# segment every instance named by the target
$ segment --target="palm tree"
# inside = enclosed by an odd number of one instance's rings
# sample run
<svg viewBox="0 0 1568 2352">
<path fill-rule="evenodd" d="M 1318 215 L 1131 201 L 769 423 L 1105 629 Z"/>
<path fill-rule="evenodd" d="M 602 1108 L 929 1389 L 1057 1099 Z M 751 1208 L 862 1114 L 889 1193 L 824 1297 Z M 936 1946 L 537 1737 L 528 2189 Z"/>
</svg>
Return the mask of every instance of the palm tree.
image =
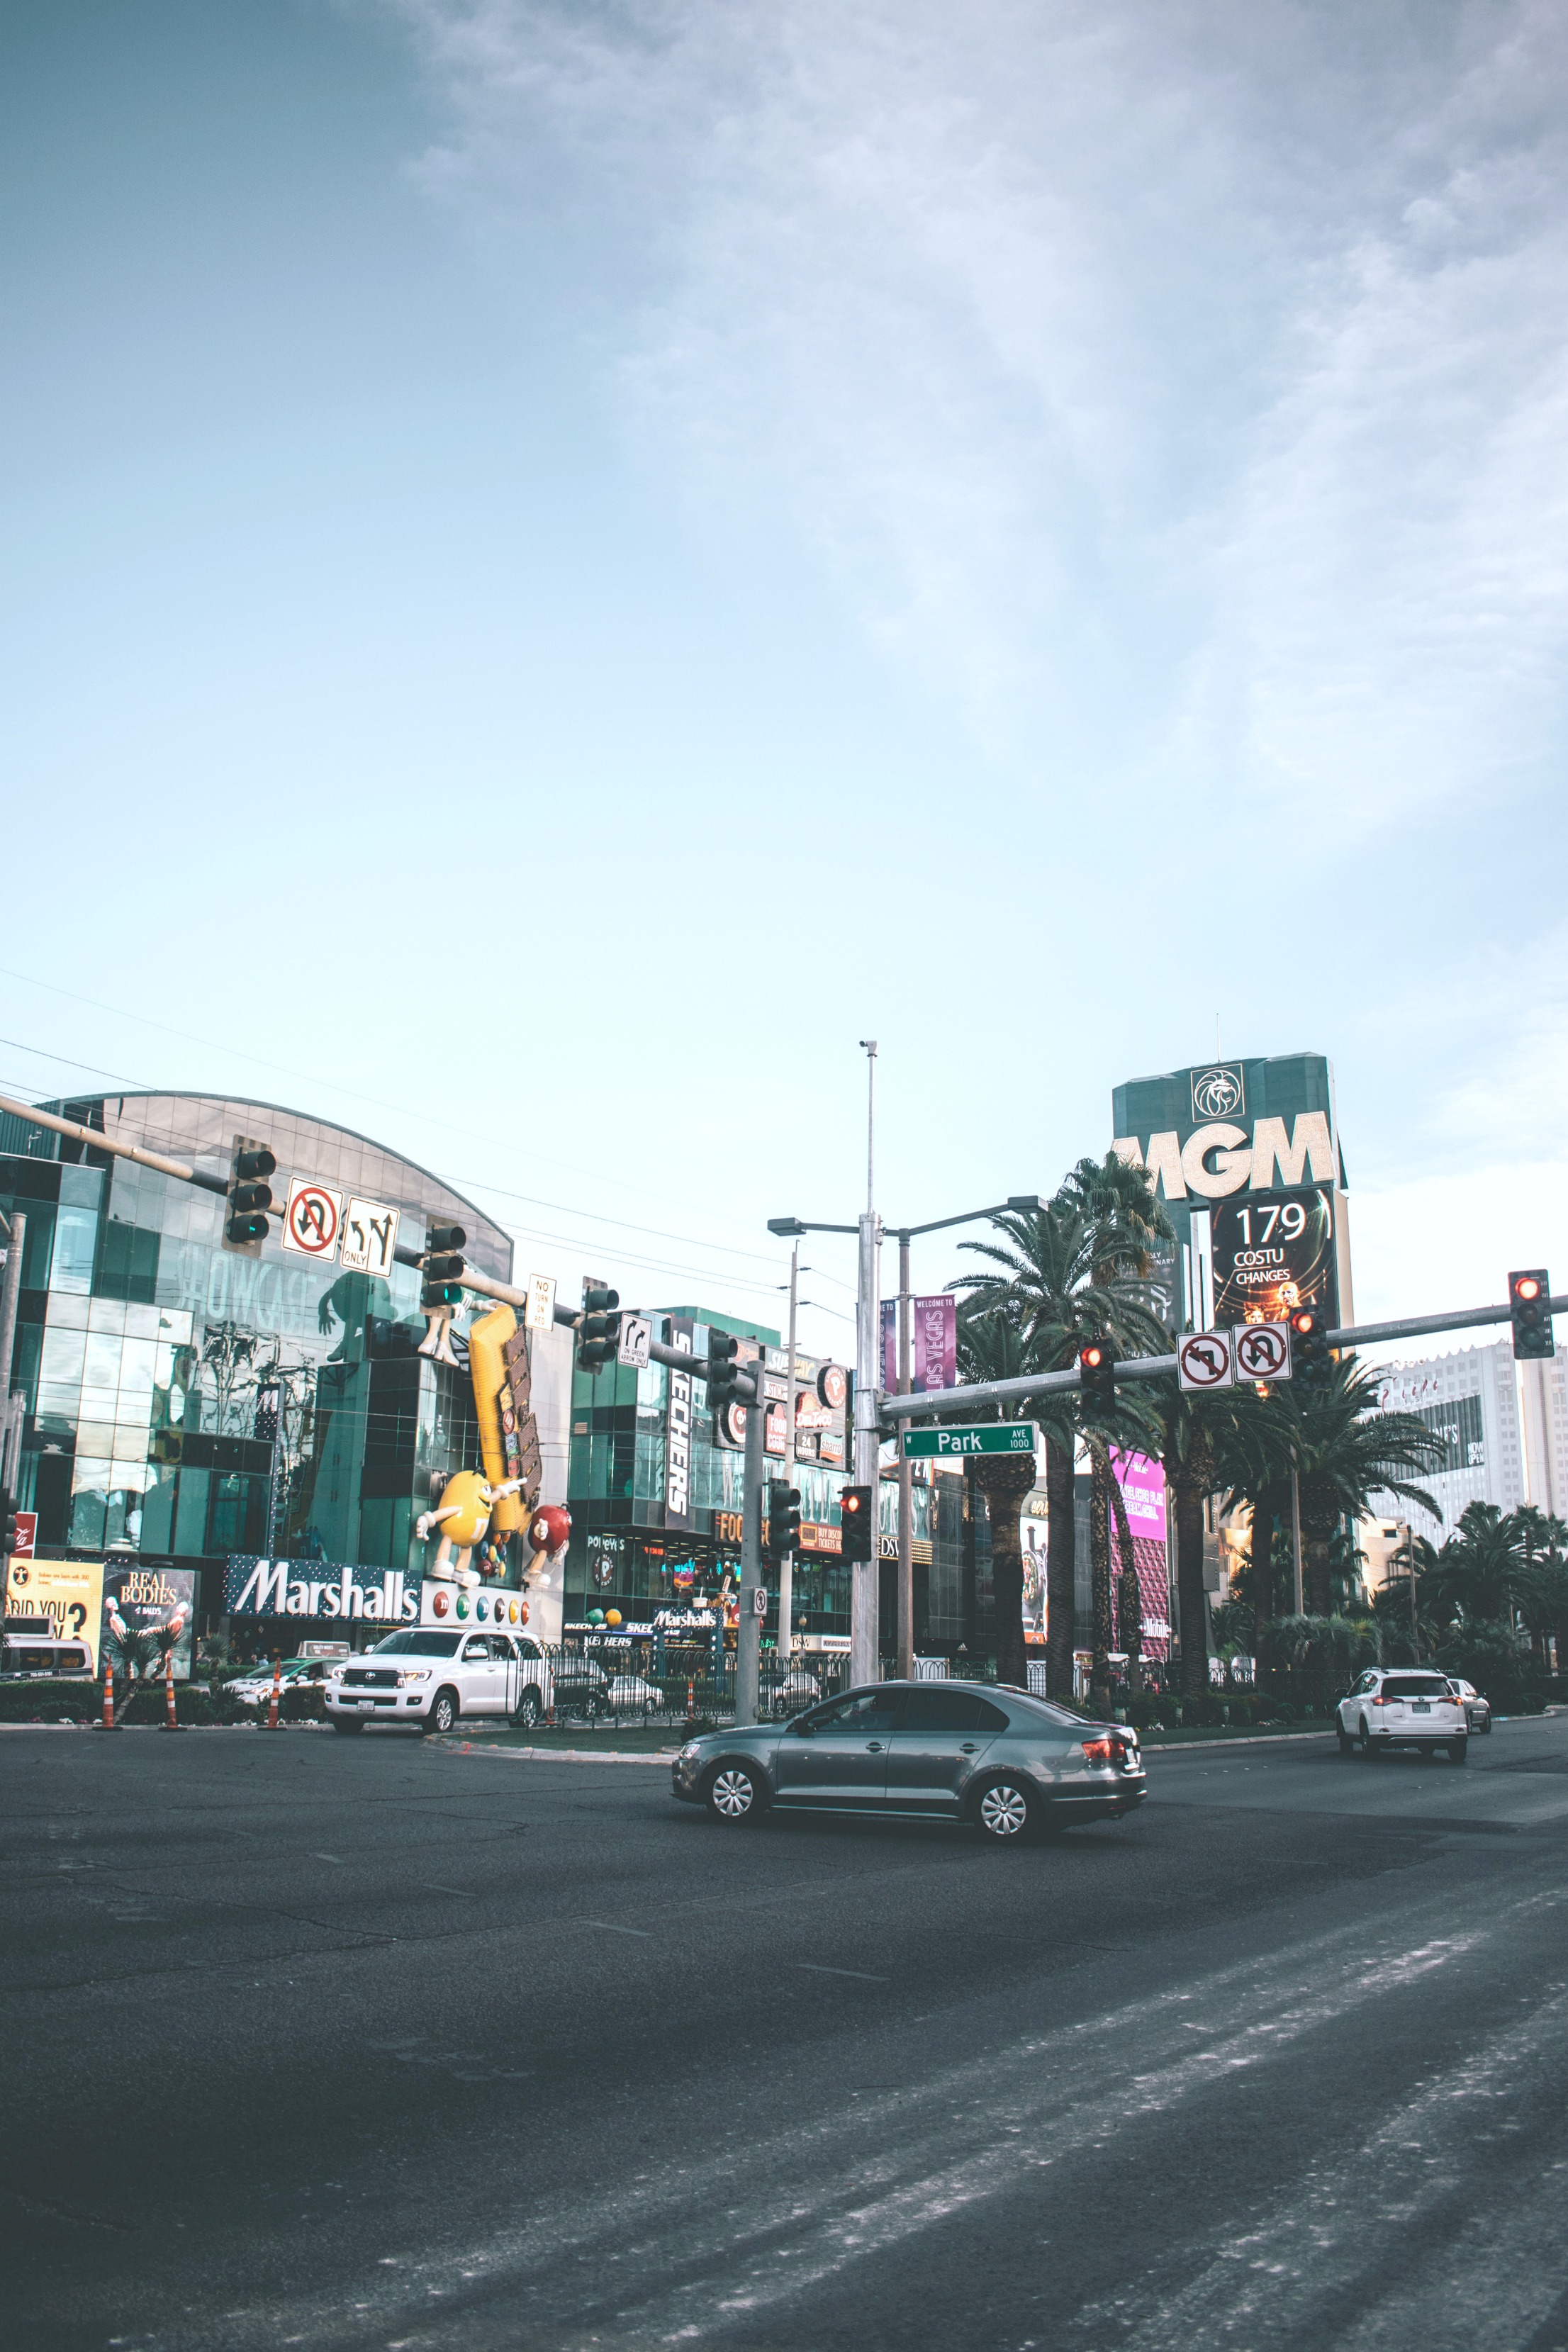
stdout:
<svg viewBox="0 0 1568 2352">
<path fill-rule="evenodd" d="M 1512 1629 L 1516 1609 L 1535 1597 L 1541 1572 L 1525 1547 L 1525 1534 L 1535 1535 L 1533 1527 L 1521 1530 L 1521 1514 L 1504 1515 L 1497 1506 L 1479 1501 L 1468 1504 L 1460 1517 L 1455 1533 L 1438 1552 L 1426 1580 L 1433 1599 L 1447 1618 L 1500 1622 Z"/>
<path fill-rule="evenodd" d="M 1342 1518 L 1359 1518 L 1376 1495 L 1388 1494 L 1417 1503 L 1436 1518 L 1442 1515 L 1429 1493 L 1411 1482 L 1410 1473 L 1431 1473 L 1442 1465 L 1444 1444 L 1415 1413 L 1377 1411 L 1377 1385 L 1351 1351 L 1336 1358 L 1323 1383 L 1278 1382 L 1261 1398 L 1239 1391 L 1233 1435 L 1238 1472 L 1288 1487 L 1292 1470 L 1297 1475 L 1302 1538 L 1304 1597 L 1308 1615 L 1328 1618 L 1332 1609 L 1331 1543 Z"/>
<path fill-rule="evenodd" d="M 1089 1339 L 1106 1339 L 1126 1353 L 1156 1349 L 1164 1338 L 1148 1279 L 1152 1240 L 1163 1218 L 1142 1173 L 1109 1156 L 1106 1167 L 1082 1160 L 1053 1201 L 1037 1212 L 1005 1212 L 992 1222 L 998 1240 L 961 1244 L 995 1268 L 953 1284 L 968 1290 L 967 1313 L 1005 1307 L 1016 1323 L 1026 1371 L 1065 1370 Z M 1044 1414 L 1048 1512 L 1047 1685 L 1055 1696 L 1071 1697 L 1075 1636 L 1074 1445 L 1066 1409 Z M 1125 1194 L 1132 1205 L 1123 1217 L 1114 1213 L 1114 1202 Z"/>
<path fill-rule="evenodd" d="M 1027 1686 L 1026 1658 L 1023 1620 L 1024 1578 L 1020 1519 L 1023 1505 L 1036 1484 L 1035 1456 L 1032 1452 L 1016 1455 L 992 1454 L 970 1456 L 965 1466 L 985 1498 L 991 1538 L 993 1584 L 998 1638 L 997 1680 L 1022 1688 Z M 957 1360 L 961 1381 L 987 1382 L 1015 1378 L 1037 1368 L 1031 1360 L 1013 1303 L 1003 1297 L 981 1308 L 967 1301 L 957 1319 Z M 1027 1407 L 1000 1408 L 983 1408 L 974 1417 L 989 1421 L 1026 1418 Z"/>
</svg>

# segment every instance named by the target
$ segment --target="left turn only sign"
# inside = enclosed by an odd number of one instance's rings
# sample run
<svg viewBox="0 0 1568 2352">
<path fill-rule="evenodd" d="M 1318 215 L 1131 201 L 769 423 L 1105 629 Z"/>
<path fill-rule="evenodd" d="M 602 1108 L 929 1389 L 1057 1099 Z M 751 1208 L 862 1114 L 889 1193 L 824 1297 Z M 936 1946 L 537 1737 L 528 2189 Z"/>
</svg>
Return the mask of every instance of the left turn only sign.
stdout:
<svg viewBox="0 0 1568 2352">
<path fill-rule="evenodd" d="M 344 1194 L 312 1180 L 297 1177 L 290 1181 L 281 1238 L 283 1248 L 322 1260 L 335 1257 L 342 1220 Z"/>
</svg>

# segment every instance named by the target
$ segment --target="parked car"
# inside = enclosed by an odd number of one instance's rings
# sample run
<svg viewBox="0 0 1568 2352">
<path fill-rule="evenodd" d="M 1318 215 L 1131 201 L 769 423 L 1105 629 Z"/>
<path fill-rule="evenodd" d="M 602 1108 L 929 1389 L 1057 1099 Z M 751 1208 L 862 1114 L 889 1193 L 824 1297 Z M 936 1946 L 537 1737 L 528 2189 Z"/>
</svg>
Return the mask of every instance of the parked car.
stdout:
<svg viewBox="0 0 1568 2352">
<path fill-rule="evenodd" d="M 601 1696 L 604 1708 L 612 1715 L 640 1715 L 645 1718 L 666 1708 L 668 1702 L 660 1687 L 636 1672 L 609 1673 L 603 1686 Z"/>
<path fill-rule="evenodd" d="M 777 1666 L 762 1670 L 759 1678 L 759 1709 L 765 1716 L 790 1717 L 818 1702 L 822 1695 L 820 1681 L 805 1667 L 796 1664 L 785 1669 Z"/>
<path fill-rule="evenodd" d="M 226 1694 L 246 1706 L 269 1704 L 273 1686 L 274 1668 L 269 1663 L 247 1671 L 222 1685 Z M 325 1684 L 332 1669 L 341 1660 L 299 1655 L 282 1662 L 279 1679 L 280 1693 L 303 1685 Z"/>
<path fill-rule="evenodd" d="M 1469 1732 L 1476 1735 L 1489 1734 L 1493 1727 L 1489 1702 L 1471 1682 L 1460 1677 L 1448 1676 L 1449 1682 L 1465 1705 Z"/>
<path fill-rule="evenodd" d="M 1447 1677 L 1433 1670 L 1372 1668 L 1363 1673 L 1336 1710 L 1340 1752 L 1346 1757 L 1358 1749 L 1364 1759 L 1376 1759 L 1396 1747 L 1414 1747 L 1428 1759 L 1441 1747 L 1460 1765 L 1467 1758 L 1468 1723 L 1466 1705 Z"/>
<path fill-rule="evenodd" d="M 889 1682 L 852 1690 L 786 1722 L 716 1731 L 686 1743 L 673 1764 L 672 1794 L 728 1824 L 749 1821 L 771 1808 L 819 1814 L 870 1813 L 943 1820 L 970 1825 L 992 1843 L 1015 1845 L 1042 1828 L 1127 1813 L 1142 1802 L 1148 1791 L 1136 1732 L 1124 1725 L 1097 1723 L 1061 1706 L 1010 1689 L 976 1690 L 951 1684 Z"/>
</svg>

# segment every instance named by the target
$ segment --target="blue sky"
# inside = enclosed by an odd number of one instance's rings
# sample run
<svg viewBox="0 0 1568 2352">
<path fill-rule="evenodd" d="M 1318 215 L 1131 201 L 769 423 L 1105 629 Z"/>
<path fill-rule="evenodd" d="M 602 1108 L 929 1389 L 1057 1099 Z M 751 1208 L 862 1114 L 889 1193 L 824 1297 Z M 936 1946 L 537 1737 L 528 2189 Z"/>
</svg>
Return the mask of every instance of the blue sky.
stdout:
<svg viewBox="0 0 1568 2352">
<path fill-rule="evenodd" d="M 520 1264 L 616 1277 L 625 1297 L 767 1307 L 783 1271 L 768 1213 L 852 1218 L 863 1186 L 863 1034 L 879 1038 L 881 1205 L 917 1220 L 1054 1182 L 1081 1150 L 1104 1150 L 1117 1081 L 1225 1051 L 1323 1050 L 1335 1061 L 1363 1314 L 1499 1297 L 1506 1266 L 1556 1258 L 1568 1136 L 1561 866 L 1568 363 L 1568 25 L 1554 6 L 1084 0 L 762 0 L 89 5 L 60 0 L 8 20 L 1 79 L 6 866 L 0 1080 L 32 1095 L 116 1081 L 252 1090 L 369 1130 L 471 1189 L 520 1230 Z M 848 1244 L 816 1248 L 808 1340 L 847 1347 Z M 962 1262 L 934 1244 L 915 1272 L 933 1287 Z"/>
</svg>

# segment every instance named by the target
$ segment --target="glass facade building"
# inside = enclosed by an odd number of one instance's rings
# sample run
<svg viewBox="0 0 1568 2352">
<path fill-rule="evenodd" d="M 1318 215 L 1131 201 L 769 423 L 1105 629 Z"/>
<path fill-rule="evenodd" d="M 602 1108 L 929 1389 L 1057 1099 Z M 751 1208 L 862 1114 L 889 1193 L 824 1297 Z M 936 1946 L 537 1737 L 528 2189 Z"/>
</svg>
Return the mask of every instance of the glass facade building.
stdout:
<svg viewBox="0 0 1568 2352">
<path fill-rule="evenodd" d="M 27 1219 L 13 1380 L 26 1396 L 19 1507 L 37 1513 L 37 1553 L 55 1558 L 133 1553 L 201 1572 L 199 1609 L 219 1612 L 226 1557 L 268 1549 L 300 1559 L 419 1570 L 412 1522 L 429 1502 L 432 1477 L 479 1462 L 472 1396 L 467 1373 L 410 1354 L 409 1334 L 423 1335 L 417 1269 L 395 1265 L 384 1278 L 284 1251 L 278 1220 L 258 1252 L 230 1249 L 222 1239 L 222 1197 L 6 1116 L 0 1119 L 0 1206 Z M 421 1246 L 427 1220 L 461 1223 L 469 1263 L 504 1281 L 511 1277 L 511 1241 L 491 1219 L 420 1168 L 359 1135 L 270 1105 L 201 1095 L 104 1096 L 42 1106 L 100 1131 L 226 1178 L 237 1134 L 265 1138 L 277 1156 L 276 1200 L 295 1173 L 400 1212 L 400 1240 Z"/>
</svg>

